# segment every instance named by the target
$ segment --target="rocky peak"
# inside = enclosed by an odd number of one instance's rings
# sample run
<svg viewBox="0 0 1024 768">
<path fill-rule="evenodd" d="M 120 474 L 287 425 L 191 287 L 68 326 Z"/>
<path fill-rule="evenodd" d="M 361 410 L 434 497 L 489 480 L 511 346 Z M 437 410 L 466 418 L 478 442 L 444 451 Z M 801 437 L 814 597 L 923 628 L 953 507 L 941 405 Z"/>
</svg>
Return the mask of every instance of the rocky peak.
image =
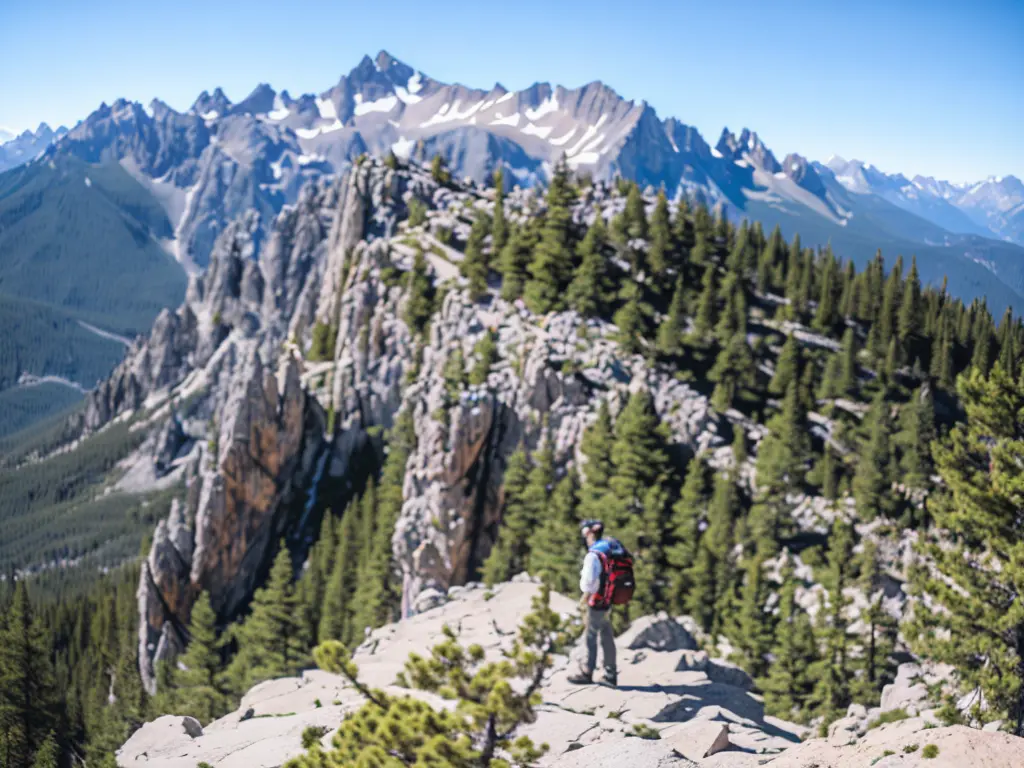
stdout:
<svg viewBox="0 0 1024 768">
<path fill-rule="evenodd" d="M 231 103 L 220 87 L 217 87 L 211 96 L 205 89 L 199 96 L 193 104 L 190 111 L 201 116 L 223 116 L 229 112 L 231 107 Z"/>
<path fill-rule="evenodd" d="M 782 172 L 800 186 L 819 197 L 824 198 L 826 190 L 820 177 L 813 167 L 806 158 L 794 153 L 789 153 L 782 163 Z"/>
<path fill-rule="evenodd" d="M 276 93 L 270 85 L 265 83 L 260 83 L 248 96 L 231 109 L 232 114 L 240 114 L 263 115 L 273 110 Z"/>
</svg>

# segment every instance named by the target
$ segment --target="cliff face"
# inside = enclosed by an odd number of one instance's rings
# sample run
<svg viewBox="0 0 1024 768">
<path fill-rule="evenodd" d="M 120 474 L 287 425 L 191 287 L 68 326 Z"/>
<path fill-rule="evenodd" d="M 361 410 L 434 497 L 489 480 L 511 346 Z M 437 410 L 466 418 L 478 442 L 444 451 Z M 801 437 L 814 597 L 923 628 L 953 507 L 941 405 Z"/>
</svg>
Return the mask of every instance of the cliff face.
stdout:
<svg viewBox="0 0 1024 768">
<path fill-rule="evenodd" d="M 94 430 L 111 419 L 131 417 L 160 436 L 146 445 L 137 461 L 152 463 L 152 478 L 184 481 L 183 499 L 157 530 L 139 588 L 141 668 L 149 689 L 155 686 L 154 663 L 181 650 L 195 597 L 205 589 L 223 620 L 243 610 L 282 535 L 299 552 L 313 539 L 317 496 L 327 477 L 334 488 L 359 484 L 357 455 L 404 410 L 413 416 L 416 445 L 405 470 L 403 507 L 392 538 L 395 568 L 401 573 L 403 616 L 423 611 L 451 588 L 473 579 L 496 538 L 503 502 L 503 478 L 507 459 L 520 443 L 531 449 L 550 439 L 558 466 L 577 461 L 581 436 L 605 400 L 616 414 L 633 390 L 647 388 L 676 445 L 695 451 L 720 445 L 718 419 L 701 393 L 618 348 L 611 325 L 567 312 L 539 317 L 494 295 L 475 303 L 458 285 L 459 252 L 433 236 L 444 229 L 463 239 L 474 210 L 494 206 L 488 192 L 440 187 L 419 167 L 397 170 L 366 160 L 337 183 L 307 186 L 296 205 L 278 214 L 266 238 L 254 212 L 242 217 L 220 234 L 209 270 L 192 279 L 184 306 L 160 316 L 152 332 L 90 398 L 86 426 Z M 417 336 L 405 320 L 410 294 L 406 275 L 419 248 L 425 252 L 434 287 L 445 295 L 425 333 Z M 485 382 L 474 386 L 452 381 L 449 362 L 458 349 L 469 368 L 475 364 L 478 342 L 493 331 L 496 351 Z M 429 226 L 421 229 L 399 224 L 413 195 L 434 209 Z M 609 202 L 586 195 L 573 215 L 590 219 Z M 537 205 L 532 194 L 513 192 L 517 208 Z"/>
</svg>

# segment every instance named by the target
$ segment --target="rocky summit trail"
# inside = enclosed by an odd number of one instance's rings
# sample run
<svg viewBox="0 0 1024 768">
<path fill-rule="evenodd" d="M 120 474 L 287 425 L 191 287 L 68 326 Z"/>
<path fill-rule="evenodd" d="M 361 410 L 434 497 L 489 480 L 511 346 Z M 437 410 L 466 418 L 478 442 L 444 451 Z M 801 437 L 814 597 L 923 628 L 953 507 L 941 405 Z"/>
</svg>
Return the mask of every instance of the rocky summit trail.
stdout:
<svg viewBox="0 0 1024 768">
<path fill-rule="evenodd" d="M 1024 765 L 1024 741 L 1006 734 L 959 727 L 938 727 L 930 711 L 869 729 L 869 722 L 883 712 L 852 705 L 847 717 L 832 724 L 827 738 L 814 738 L 809 728 L 766 715 L 750 678 L 742 669 L 698 649 L 697 631 L 688 619 L 663 616 L 638 618 L 618 638 L 619 688 L 571 685 L 566 678 L 575 667 L 575 653 L 559 657 L 543 685 L 537 720 L 521 731 L 551 748 L 539 765 L 560 768 L 704 766 L 723 768 L 769 765 L 773 768 L 933 766 L 999 768 Z M 362 705 L 363 698 L 342 676 L 309 669 L 300 676 L 259 683 L 245 695 L 236 711 L 203 728 L 192 718 L 168 714 L 140 728 L 116 755 L 122 767 L 193 768 L 202 761 L 218 768 L 273 768 L 302 753 L 302 732 L 310 726 L 326 727 L 325 748 L 345 714 Z M 373 630 L 354 654 L 361 680 L 372 687 L 422 697 L 441 708 L 446 703 L 431 694 L 397 688 L 392 684 L 411 652 L 425 653 L 449 625 L 464 645 L 479 643 L 491 659 L 510 646 L 519 620 L 528 613 L 538 586 L 524 576 L 489 590 L 479 585 L 452 588 L 447 597 L 437 596 L 437 605 L 411 618 Z M 922 702 L 910 675 L 902 675 L 883 695 L 883 707 L 891 711 Z M 566 614 L 577 612 L 575 601 L 553 594 L 551 607 Z"/>
</svg>

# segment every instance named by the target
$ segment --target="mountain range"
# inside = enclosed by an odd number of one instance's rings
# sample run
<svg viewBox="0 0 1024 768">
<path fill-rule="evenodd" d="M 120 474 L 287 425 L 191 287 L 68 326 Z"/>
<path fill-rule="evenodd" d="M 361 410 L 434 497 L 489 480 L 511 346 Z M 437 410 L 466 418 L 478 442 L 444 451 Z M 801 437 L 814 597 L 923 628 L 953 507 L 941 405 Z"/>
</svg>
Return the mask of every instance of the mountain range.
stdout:
<svg viewBox="0 0 1024 768">
<path fill-rule="evenodd" d="M 424 159 L 440 153 L 456 175 L 484 184 L 500 166 L 508 183 L 527 187 L 544 183 L 560 156 L 575 171 L 601 180 L 620 176 L 676 194 L 697 195 L 734 218 L 749 217 L 813 245 L 831 245 L 839 256 L 863 263 L 880 248 L 887 259 L 916 256 L 923 281 L 937 283 L 947 277 L 952 291 L 965 298 L 984 297 L 998 313 L 1007 305 L 1024 312 L 1024 185 L 1012 175 L 963 186 L 929 178 L 885 174 L 870 164 L 834 157 L 822 164 L 791 152 L 780 160 L 752 130 L 724 131 L 713 146 L 695 128 L 672 117 L 663 120 L 647 102 L 625 99 L 600 81 L 572 89 L 541 83 L 513 92 L 498 84 L 487 90 L 440 82 L 383 52 L 366 57 L 327 91 L 295 97 L 263 83 L 236 104 L 219 88 L 203 93 L 182 113 L 155 99 L 148 106 L 122 99 L 101 106 L 69 130 L 41 126 L 0 145 L 0 209 L 0 294 L 32 300 L 129 338 L 146 329 L 161 307 L 176 304 L 185 292 L 185 273 L 204 270 L 218 233 L 249 209 L 257 211 L 257 239 L 310 180 L 340 173 L 362 153 Z M 59 369 L 27 371 L 35 375 L 69 375 Z"/>
</svg>

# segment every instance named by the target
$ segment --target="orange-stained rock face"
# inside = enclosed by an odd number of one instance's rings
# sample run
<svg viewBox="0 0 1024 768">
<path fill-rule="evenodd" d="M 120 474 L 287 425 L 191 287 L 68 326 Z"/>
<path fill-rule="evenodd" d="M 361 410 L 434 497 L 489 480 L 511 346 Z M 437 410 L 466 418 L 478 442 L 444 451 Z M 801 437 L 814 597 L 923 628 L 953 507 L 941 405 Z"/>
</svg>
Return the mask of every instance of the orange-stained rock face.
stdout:
<svg viewBox="0 0 1024 768">
<path fill-rule="evenodd" d="M 266 369 L 254 347 L 238 352 L 242 357 L 221 410 L 215 444 L 217 456 L 204 455 L 190 482 L 188 518 L 194 521 L 190 531 L 179 506 L 168 521 L 160 522 L 140 585 L 139 600 L 141 617 L 140 638 L 143 675 L 152 688 L 152 663 L 175 650 L 162 637 L 169 634 L 181 639 L 194 601 L 201 591 L 208 591 L 213 607 L 222 617 L 236 613 L 252 593 L 256 577 L 284 523 L 279 513 L 282 499 L 290 489 L 303 445 L 305 399 L 295 359 L 286 362 L 284 393 L 279 395 L 276 376 Z"/>
</svg>

